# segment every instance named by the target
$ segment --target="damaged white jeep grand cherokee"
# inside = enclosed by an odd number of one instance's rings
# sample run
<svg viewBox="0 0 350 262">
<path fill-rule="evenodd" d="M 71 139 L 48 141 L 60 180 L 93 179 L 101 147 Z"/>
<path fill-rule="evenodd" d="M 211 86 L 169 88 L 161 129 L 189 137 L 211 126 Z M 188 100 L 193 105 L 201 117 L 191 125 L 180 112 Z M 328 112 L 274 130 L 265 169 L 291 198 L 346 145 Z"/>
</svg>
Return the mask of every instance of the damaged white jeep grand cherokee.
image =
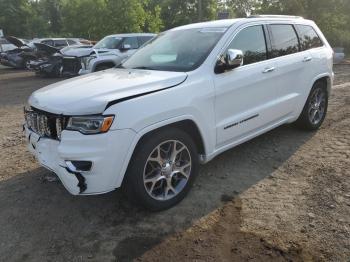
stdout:
<svg viewBox="0 0 350 262">
<path fill-rule="evenodd" d="M 297 122 L 301 127 L 311 130 L 319 128 L 325 118 L 331 86 L 333 81 L 332 62 L 332 50 L 321 32 L 313 22 L 301 18 L 264 16 L 202 23 L 179 27 L 160 34 L 123 63 L 120 67 L 60 82 L 34 92 L 29 99 L 30 108 L 25 111 L 26 122 L 24 126 L 29 148 L 43 166 L 55 172 L 69 192 L 75 195 L 102 194 L 123 186 L 130 197 L 149 209 L 158 210 L 169 208 L 182 200 L 190 188 L 198 171 L 198 165 L 209 161 L 222 152 L 283 124 Z"/>
</svg>

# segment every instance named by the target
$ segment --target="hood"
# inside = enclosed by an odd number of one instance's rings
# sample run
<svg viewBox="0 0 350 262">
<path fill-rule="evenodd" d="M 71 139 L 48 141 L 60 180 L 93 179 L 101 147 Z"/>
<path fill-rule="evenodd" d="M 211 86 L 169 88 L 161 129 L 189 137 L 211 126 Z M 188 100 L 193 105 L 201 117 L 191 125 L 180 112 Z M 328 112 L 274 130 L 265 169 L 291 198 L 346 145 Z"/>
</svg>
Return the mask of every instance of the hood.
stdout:
<svg viewBox="0 0 350 262">
<path fill-rule="evenodd" d="M 146 93 L 153 92 L 166 88 L 175 86 L 182 83 L 187 77 L 187 73 L 177 72 L 167 72 L 163 71 L 115 69 L 108 70 L 82 76 L 56 83 L 35 91 L 29 98 L 29 104 L 38 109 L 56 114 L 71 115 L 82 115 L 103 113 L 108 103 L 118 100 L 124 100 L 127 98 Z"/>
<path fill-rule="evenodd" d="M 18 38 L 11 36 L 7 36 L 9 37 L 5 37 L 6 40 L 17 47 L 19 47 L 26 46 L 25 42 Z"/>
<path fill-rule="evenodd" d="M 35 46 L 38 50 L 43 51 L 50 55 L 54 54 L 60 51 L 58 50 L 60 49 L 47 45 L 48 44 L 38 43 L 34 43 Z"/>
<path fill-rule="evenodd" d="M 61 48 L 61 53 L 64 55 L 69 56 L 73 56 L 77 57 L 88 56 L 93 52 L 92 47 L 92 46 L 79 45 L 77 46 L 69 46 L 62 49 Z"/>
</svg>

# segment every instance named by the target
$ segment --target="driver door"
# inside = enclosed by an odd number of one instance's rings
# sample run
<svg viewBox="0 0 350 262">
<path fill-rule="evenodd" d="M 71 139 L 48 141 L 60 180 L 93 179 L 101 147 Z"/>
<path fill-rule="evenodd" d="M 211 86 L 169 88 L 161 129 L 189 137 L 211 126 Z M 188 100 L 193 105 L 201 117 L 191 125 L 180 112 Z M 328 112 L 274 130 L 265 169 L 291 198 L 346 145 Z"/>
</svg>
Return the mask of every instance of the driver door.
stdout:
<svg viewBox="0 0 350 262">
<path fill-rule="evenodd" d="M 120 54 L 123 59 L 127 58 L 128 57 L 134 53 L 139 47 L 139 45 L 137 37 L 125 37 L 123 41 L 121 46 L 122 46 L 120 50 L 121 51 Z M 128 46 L 131 47 L 127 49 L 123 49 L 124 46 Z"/>
<path fill-rule="evenodd" d="M 215 74 L 214 79 L 216 94 L 215 106 L 216 110 L 217 147 L 242 141 L 246 138 L 277 121 L 282 117 L 278 108 L 279 93 L 274 81 L 277 69 L 274 61 L 268 60 L 267 41 L 264 27 L 261 24 L 242 28 L 234 37 L 227 49 L 237 49 L 243 51 L 243 65 L 232 70 L 221 73 Z"/>
</svg>

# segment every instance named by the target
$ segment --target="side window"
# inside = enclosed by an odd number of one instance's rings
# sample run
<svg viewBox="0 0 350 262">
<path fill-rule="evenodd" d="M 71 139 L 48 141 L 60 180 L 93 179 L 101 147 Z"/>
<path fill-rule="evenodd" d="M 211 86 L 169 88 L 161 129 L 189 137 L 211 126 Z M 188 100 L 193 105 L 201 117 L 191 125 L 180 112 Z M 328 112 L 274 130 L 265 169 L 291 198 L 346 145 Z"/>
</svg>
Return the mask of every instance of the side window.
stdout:
<svg viewBox="0 0 350 262">
<path fill-rule="evenodd" d="M 148 41 L 154 37 L 150 36 L 140 36 L 142 37 L 138 37 L 139 46 L 141 46 Z"/>
<path fill-rule="evenodd" d="M 257 62 L 262 61 L 267 59 L 267 51 L 265 37 L 263 27 L 259 25 L 260 26 L 252 26 L 244 29 L 238 33 L 230 44 L 228 49 L 237 49 L 243 51 L 244 56 L 243 61 L 244 59 L 244 65 L 251 64 Z"/>
<path fill-rule="evenodd" d="M 129 37 L 124 39 L 124 43 L 122 44 L 126 45 L 130 45 L 131 47 L 131 49 L 136 49 L 140 46 L 138 46 L 138 42 L 136 37 Z"/>
<path fill-rule="evenodd" d="M 298 25 L 294 26 L 296 27 L 299 37 L 301 48 L 301 50 L 305 51 L 306 50 L 323 46 L 323 42 L 322 41 L 319 37 L 315 31 L 311 26 L 303 25 Z"/>
<path fill-rule="evenodd" d="M 269 28 L 270 28 L 272 45 L 271 56 L 273 58 L 291 54 L 296 53 L 299 51 L 299 43 L 298 38 L 294 29 L 292 25 L 282 25 L 276 24 L 278 25 L 270 25 Z"/>
<path fill-rule="evenodd" d="M 68 44 L 71 45 L 77 45 L 78 43 L 71 39 L 67 39 Z"/>
<path fill-rule="evenodd" d="M 63 47 L 67 46 L 67 44 L 66 40 L 56 40 L 54 41 L 55 43 L 55 47 Z"/>
<path fill-rule="evenodd" d="M 44 40 L 42 41 L 40 42 L 42 43 L 50 46 L 54 46 L 54 44 L 52 40 Z"/>
</svg>

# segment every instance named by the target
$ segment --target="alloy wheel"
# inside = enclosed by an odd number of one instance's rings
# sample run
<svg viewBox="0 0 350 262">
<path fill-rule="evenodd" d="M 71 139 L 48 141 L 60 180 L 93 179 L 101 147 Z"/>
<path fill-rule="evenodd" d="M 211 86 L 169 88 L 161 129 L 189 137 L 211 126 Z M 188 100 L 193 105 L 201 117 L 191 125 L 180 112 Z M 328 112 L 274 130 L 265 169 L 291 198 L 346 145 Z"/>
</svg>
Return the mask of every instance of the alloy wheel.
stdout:
<svg viewBox="0 0 350 262">
<path fill-rule="evenodd" d="M 308 114 L 310 122 L 314 125 L 317 125 L 323 118 L 325 113 L 326 101 L 326 95 L 324 90 L 320 88 L 316 88 L 318 89 L 315 89 L 311 96 L 310 102 L 309 103 L 309 107 Z"/>
<path fill-rule="evenodd" d="M 145 164 L 143 176 L 143 180 L 146 191 L 154 199 L 163 201 L 171 199 L 180 193 L 185 187 L 188 181 L 191 171 L 192 164 L 191 157 L 189 150 L 183 143 L 177 140 L 169 140 L 164 142 L 163 142 L 153 149 Z"/>
</svg>

